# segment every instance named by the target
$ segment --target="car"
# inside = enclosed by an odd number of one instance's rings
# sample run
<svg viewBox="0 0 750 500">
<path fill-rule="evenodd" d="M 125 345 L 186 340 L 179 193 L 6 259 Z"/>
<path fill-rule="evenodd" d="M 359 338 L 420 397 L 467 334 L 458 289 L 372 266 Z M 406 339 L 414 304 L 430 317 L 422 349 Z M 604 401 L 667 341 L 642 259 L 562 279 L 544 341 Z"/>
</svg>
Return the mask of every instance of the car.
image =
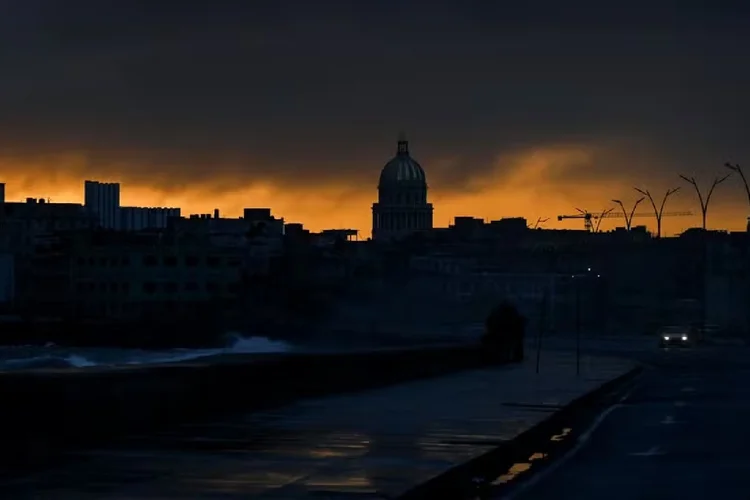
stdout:
<svg viewBox="0 0 750 500">
<path fill-rule="evenodd" d="M 693 345 L 694 337 L 694 332 L 690 327 L 678 326 L 670 326 L 659 329 L 659 347 L 689 347 Z"/>
</svg>

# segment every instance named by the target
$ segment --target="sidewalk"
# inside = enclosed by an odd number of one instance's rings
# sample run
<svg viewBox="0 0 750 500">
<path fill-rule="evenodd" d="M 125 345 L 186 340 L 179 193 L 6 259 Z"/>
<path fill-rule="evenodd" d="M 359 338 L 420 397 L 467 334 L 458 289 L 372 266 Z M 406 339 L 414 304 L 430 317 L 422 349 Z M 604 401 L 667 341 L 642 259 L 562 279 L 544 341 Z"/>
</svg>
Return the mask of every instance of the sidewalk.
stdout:
<svg viewBox="0 0 750 500">
<path fill-rule="evenodd" d="M 503 440 L 511 439 L 576 397 L 631 369 L 632 362 L 613 358 L 583 357 L 580 377 L 575 376 L 575 357 L 570 353 L 545 353 L 539 375 L 535 374 L 533 359 L 521 365 L 471 371 L 354 394 L 308 400 L 273 411 L 242 416 L 208 425 L 188 426 L 154 436 L 132 436 L 121 448 L 91 451 L 85 455 L 86 461 L 0 485 L 4 498 L 79 499 L 258 498 L 267 499 L 339 498 L 392 498 L 440 473 L 485 452 Z M 241 388 L 233 388 L 241 398 Z"/>
</svg>

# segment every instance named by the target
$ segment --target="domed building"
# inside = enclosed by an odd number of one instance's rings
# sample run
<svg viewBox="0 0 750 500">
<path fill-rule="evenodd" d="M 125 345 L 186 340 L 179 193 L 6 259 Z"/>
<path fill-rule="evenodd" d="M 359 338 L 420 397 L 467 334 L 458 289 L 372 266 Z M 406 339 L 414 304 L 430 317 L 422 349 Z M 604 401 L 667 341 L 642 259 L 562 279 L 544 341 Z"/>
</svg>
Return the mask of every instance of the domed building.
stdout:
<svg viewBox="0 0 750 500">
<path fill-rule="evenodd" d="M 378 241 L 399 239 L 416 232 L 432 229 L 433 221 L 433 205 L 427 202 L 427 186 L 425 172 L 418 162 L 411 157 L 409 153 L 408 141 L 402 136 L 398 142 L 396 156 L 387 163 L 381 171 L 378 189 L 378 201 L 372 205 L 373 223 L 372 238 Z"/>
</svg>

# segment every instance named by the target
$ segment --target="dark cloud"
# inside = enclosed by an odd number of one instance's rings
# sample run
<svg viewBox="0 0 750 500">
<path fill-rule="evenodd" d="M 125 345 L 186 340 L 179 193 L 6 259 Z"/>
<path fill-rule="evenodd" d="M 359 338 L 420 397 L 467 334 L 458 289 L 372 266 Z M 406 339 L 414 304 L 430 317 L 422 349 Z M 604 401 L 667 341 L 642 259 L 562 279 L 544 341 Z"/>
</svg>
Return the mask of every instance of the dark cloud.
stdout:
<svg viewBox="0 0 750 500">
<path fill-rule="evenodd" d="M 9 158 L 74 151 L 89 157 L 81 172 L 116 172 L 130 179 L 174 187 L 176 177 L 187 183 L 230 175 L 240 179 L 264 178 L 284 182 L 375 181 L 379 167 L 392 152 L 394 138 L 401 129 L 410 133 L 415 154 L 430 171 L 432 183 L 460 188 L 479 173 L 495 168 L 504 154 L 552 145 L 610 146 L 597 170 L 572 168 L 568 175 L 599 176 L 624 171 L 660 178 L 676 169 L 697 173 L 749 155 L 744 124 L 750 110 L 748 56 L 748 8 L 739 3 L 677 2 L 659 7 L 653 2 L 629 2 L 619 7 L 608 2 L 478 2 L 360 2 L 348 8 L 333 3 L 296 1 L 236 2 L 230 0 L 166 2 L 140 0 L 128 2 L 15 0 L 0 5 L 0 153 Z"/>
</svg>

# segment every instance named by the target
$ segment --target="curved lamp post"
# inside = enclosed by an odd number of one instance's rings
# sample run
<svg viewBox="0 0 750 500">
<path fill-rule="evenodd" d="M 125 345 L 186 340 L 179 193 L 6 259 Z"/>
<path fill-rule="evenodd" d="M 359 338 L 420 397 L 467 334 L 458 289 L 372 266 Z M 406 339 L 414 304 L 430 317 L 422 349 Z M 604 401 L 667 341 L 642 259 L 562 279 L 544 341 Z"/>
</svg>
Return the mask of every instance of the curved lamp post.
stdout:
<svg viewBox="0 0 750 500">
<path fill-rule="evenodd" d="M 698 197 L 701 209 L 702 217 L 702 227 L 704 231 L 706 230 L 707 216 L 707 212 L 712 195 L 716 187 L 720 184 L 724 182 L 727 178 L 731 176 L 731 172 L 723 177 L 716 177 L 708 191 L 705 199 L 694 177 L 687 177 L 683 175 L 679 175 L 683 180 L 693 185 Z"/>
<path fill-rule="evenodd" d="M 669 189 L 668 188 L 658 209 L 653 197 L 648 190 L 644 190 L 636 187 L 634 189 L 648 198 L 653 208 L 657 223 L 657 239 L 661 237 L 662 218 L 666 202 L 669 197 L 679 191 L 682 188 L 678 187 Z"/>
<path fill-rule="evenodd" d="M 620 206 L 623 212 L 626 224 L 626 230 L 630 232 L 633 217 L 636 209 L 639 204 L 646 198 L 642 197 L 635 202 L 633 206 L 631 211 L 628 213 L 622 201 L 621 200 L 613 199 L 612 201 Z"/>
</svg>

